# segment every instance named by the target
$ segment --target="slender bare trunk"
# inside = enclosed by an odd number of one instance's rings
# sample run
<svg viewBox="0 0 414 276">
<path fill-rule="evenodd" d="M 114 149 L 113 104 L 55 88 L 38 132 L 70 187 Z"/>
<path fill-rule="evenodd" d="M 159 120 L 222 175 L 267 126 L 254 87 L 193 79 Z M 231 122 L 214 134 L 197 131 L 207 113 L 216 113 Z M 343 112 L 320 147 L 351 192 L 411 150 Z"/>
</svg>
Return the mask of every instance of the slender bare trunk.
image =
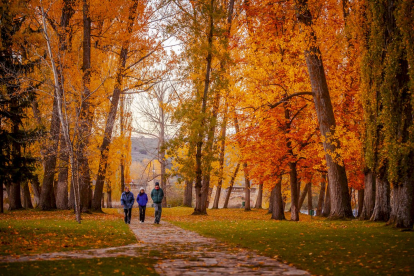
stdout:
<svg viewBox="0 0 414 276">
<path fill-rule="evenodd" d="M 4 204 L 3 200 L 4 196 L 3 183 L 4 182 L 0 181 L 0 213 L 4 213 L 4 208 L 3 204 Z"/>
<path fill-rule="evenodd" d="M 188 180 L 186 180 L 185 184 L 184 201 L 184 206 L 191 207 L 192 207 L 192 198 L 193 182 Z"/>
<path fill-rule="evenodd" d="M 56 207 L 59 209 L 68 209 L 68 166 L 69 158 L 68 151 L 66 147 L 66 143 L 64 138 L 61 139 L 60 152 L 60 158 L 61 162 L 60 163 L 59 168 L 56 197 Z"/>
<path fill-rule="evenodd" d="M 330 97 L 320 50 L 318 46 L 316 34 L 313 29 L 312 15 L 308 6 L 308 0 L 296 0 L 297 19 L 303 26 L 303 30 L 307 32 L 305 36 L 307 45 L 304 53 L 308 69 L 313 95 L 314 102 L 319 123 L 320 132 L 323 138 L 333 134 L 336 124 L 332 105 Z M 348 186 L 345 168 L 334 161 L 332 157 L 328 152 L 337 152 L 340 147 L 339 141 L 331 141 L 325 138 L 323 143 L 328 170 L 330 195 L 332 199 L 331 202 L 331 209 L 330 218 L 342 218 L 353 217 L 350 198 L 348 191 Z"/>
<path fill-rule="evenodd" d="M 309 182 L 304 188 L 299 199 L 298 208 L 300 211 L 302 207 L 302 206 L 306 196 L 308 194 L 309 184 L 308 186 Z"/>
<path fill-rule="evenodd" d="M 276 203 L 274 203 L 276 198 L 275 196 L 276 188 L 276 184 L 271 191 L 271 193 L 269 197 L 269 204 L 268 213 L 272 214 L 273 212 L 273 205 Z"/>
<path fill-rule="evenodd" d="M 296 162 L 290 162 L 289 164 L 290 172 L 290 176 L 291 196 L 291 220 L 294 221 L 299 221 L 299 216 L 298 199 L 297 172 Z"/>
<path fill-rule="evenodd" d="M 29 188 L 28 183 L 25 183 L 22 188 L 23 207 L 23 208 L 28 209 L 33 209 L 33 205 L 32 204 L 30 192 Z"/>
<path fill-rule="evenodd" d="M 222 186 L 223 180 L 224 163 L 225 151 L 226 127 L 227 129 L 227 117 L 225 113 L 221 129 L 221 143 L 219 161 L 219 178 L 216 191 L 215 198 L 213 206 L 213 209 L 218 209 Z M 224 112 L 227 112 L 227 104 L 226 107 L 226 111 Z"/>
<path fill-rule="evenodd" d="M 115 122 L 119 100 L 122 90 L 122 86 L 125 67 L 128 55 L 129 41 L 132 31 L 137 11 L 138 0 L 133 0 L 132 5 L 129 10 L 128 24 L 127 28 L 128 32 L 128 37 L 122 46 L 120 53 L 118 67 L 115 80 L 115 85 L 111 101 L 110 109 L 105 127 L 103 141 L 100 148 L 101 153 L 98 172 L 92 205 L 92 210 L 101 211 L 101 199 L 103 191 L 103 187 L 105 182 L 106 172 L 108 161 L 108 154 L 109 148 L 112 138 L 112 133 Z"/>
<path fill-rule="evenodd" d="M 207 38 L 208 42 L 208 49 L 205 79 L 204 84 L 204 91 L 202 99 L 202 103 L 201 112 L 202 120 L 200 129 L 198 135 L 198 141 L 196 145 L 196 181 L 195 185 L 196 189 L 196 205 L 193 213 L 194 215 L 203 214 L 207 214 L 206 209 L 206 200 L 208 189 L 208 187 L 205 187 L 206 182 L 202 181 L 203 176 L 201 160 L 202 158 L 202 148 L 205 130 L 204 129 L 206 120 L 205 116 L 206 116 L 207 101 L 210 82 L 210 78 L 212 58 L 213 37 L 214 29 L 214 21 L 213 14 L 214 0 L 210 0 L 210 6 L 211 8 L 209 17 L 210 23 L 209 30 Z"/>
<path fill-rule="evenodd" d="M 373 173 L 370 169 L 365 172 L 365 178 L 364 183 L 365 181 L 364 196 L 364 201 L 362 211 L 360 215 L 359 214 L 359 219 L 364 220 L 368 220 L 371 218 L 375 205 L 375 201 L 376 195 L 375 197 L 376 187 L 375 178 Z"/>
<path fill-rule="evenodd" d="M 167 207 L 167 201 L 168 191 L 166 183 L 166 165 L 165 150 L 164 146 L 165 142 L 165 113 L 163 108 L 164 104 L 162 100 L 163 99 L 159 99 L 159 110 L 161 122 L 160 121 L 159 150 L 159 159 L 161 167 L 161 188 L 163 189 L 164 193 L 164 197 L 162 201 L 162 207 Z"/>
<path fill-rule="evenodd" d="M 320 184 L 320 191 L 318 200 L 318 204 L 316 214 L 316 216 L 321 216 L 324 204 L 325 194 L 326 183 L 325 178 L 326 180 L 326 175 L 324 174 L 322 174 L 322 180 Z"/>
<path fill-rule="evenodd" d="M 51 141 L 47 149 L 44 165 L 44 174 L 39 205 L 40 209 L 45 210 L 56 208 L 56 204 L 52 201 L 53 195 L 53 185 L 56 166 L 56 156 L 58 151 L 58 147 L 60 134 L 60 126 L 61 128 L 59 112 L 60 107 L 57 99 L 63 95 L 60 94 L 63 88 L 64 80 L 63 75 L 60 74 L 60 70 L 56 70 L 56 74 L 55 78 L 57 83 L 54 90 L 54 97 L 50 130 L 50 135 Z M 63 4 L 60 26 L 61 31 L 58 35 L 59 51 L 62 55 L 67 49 L 67 37 L 66 28 L 68 27 L 70 19 L 75 11 L 72 8 L 73 0 L 65 0 Z M 58 68 L 60 67 L 59 58 L 58 60 Z"/>
<path fill-rule="evenodd" d="M 364 200 L 364 189 L 360 189 L 359 191 L 358 189 L 358 212 L 357 217 L 360 217 L 362 213 L 363 206 Z"/>
<path fill-rule="evenodd" d="M 122 152 L 120 163 L 120 183 L 121 187 L 120 190 L 123 191 L 124 191 L 125 187 L 125 158 L 123 153 Z M 121 137 L 124 137 L 124 107 L 125 109 L 124 103 L 125 105 L 124 100 L 125 100 L 123 95 L 121 95 L 120 98 L 120 129 Z M 160 187 L 163 189 L 164 189 L 164 187 Z"/>
<path fill-rule="evenodd" d="M 255 208 L 260 209 L 262 208 L 262 204 L 263 192 L 263 183 L 260 183 L 258 187 L 258 192 L 256 201 Z"/>
<path fill-rule="evenodd" d="M 235 170 L 233 174 L 228 188 L 225 200 L 223 208 L 228 208 L 228 205 L 232 190 L 233 186 L 239 170 L 240 166 L 240 162 L 238 162 L 236 166 Z"/>
<path fill-rule="evenodd" d="M 272 217 L 270 218 L 277 220 L 285 220 L 284 210 L 284 206 L 282 197 L 281 188 L 282 182 L 282 178 L 280 178 L 275 187 L 272 191 L 271 196 L 271 198 L 273 202 L 272 207 Z"/>
<path fill-rule="evenodd" d="M 322 216 L 327 217 L 330 215 L 331 209 L 330 191 L 329 187 L 330 183 L 328 178 L 328 183 L 326 191 L 325 201 L 322 213 Z"/>
<path fill-rule="evenodd" d="M 307 184 L 308 188 L 308 215 L 311 215 L 311 211 L 313 210 L 313 204 L 312 200 L 313 202 L 312 193 L 312 183 L 309 183 Z"/>
</svg>

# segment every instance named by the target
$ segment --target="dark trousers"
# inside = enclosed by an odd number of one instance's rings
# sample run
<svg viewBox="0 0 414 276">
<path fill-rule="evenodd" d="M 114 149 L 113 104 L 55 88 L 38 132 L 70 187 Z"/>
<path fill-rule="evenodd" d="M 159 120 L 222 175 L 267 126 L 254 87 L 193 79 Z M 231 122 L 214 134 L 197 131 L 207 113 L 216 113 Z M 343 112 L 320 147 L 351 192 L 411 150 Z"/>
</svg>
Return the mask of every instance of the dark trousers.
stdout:
<svg viewBox="0 0 414 276">
<path fill-rule="evenodd" d="M 139 209 L 140 221 L 144 222 L 145 220 L 145 218 L 146 206 L 139 206 Z"/>
<path fill-rule="evenodd" d="M 154 203 L 155 207 L 154 205 L 155 211 L 155 223 L 159 223 L 160 221 L 162 210 L 162 204 L 160 203 Z"/>
<path fill-rule="evenodd" d="M 132 208 L 127 208 L 129 209 L 124 209 L 125 216 L 124 219 L 125 223 L 126 223 L 130 224 L 131 218 Z"/>
</svg>

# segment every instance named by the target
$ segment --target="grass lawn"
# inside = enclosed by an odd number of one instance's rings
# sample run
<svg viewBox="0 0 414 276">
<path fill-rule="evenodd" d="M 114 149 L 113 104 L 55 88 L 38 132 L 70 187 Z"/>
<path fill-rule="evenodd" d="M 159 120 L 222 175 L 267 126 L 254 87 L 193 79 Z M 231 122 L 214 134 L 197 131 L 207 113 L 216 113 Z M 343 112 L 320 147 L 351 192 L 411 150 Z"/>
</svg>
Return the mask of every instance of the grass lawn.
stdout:
<svg viewBox="0 0 414 276">
<path fill-rule="evenodd" d="M 82 214 L 82 223 L 78 224 L 72 211 L 51 211 L 21 210 L 9 212 L 0 215 L 0 255 L 12 255 L 33 254 L 95 248 L 100 248 L 125 245 L 135 243 L 136 239 L 128 226 L 123 221 L 123 216 L 115 209 L 104 209 L 104 213 Z"/>
<path fill-rule="evenodd" d="M 208 216 L 191 216 L 193 208 L 163 208 L 163 218 L 183 228 L 195 231 L 203 235 L 255 250 L 267 256 L 276 258 L 319 275 L 414 275 L 414 232 L 402 232 L 397 229 L 385 226 L 385 224 L 354 220 L 350 221 L 331 221 L 321 218 L 314 218 L 301 214 L 300 222 L 270 220 L 270 214 L 267 214 L 267 210 L 254 210 L 248 213 L 241 209 L 215 210 L 208 210 Z M 288 212 L 285 217 L 291 217 Z"/>
<path fill-rule="evenodd" d="M 0 275 L 22 275 L 26 276 L 43 275 L 157 275 L 153 268 L 153 261 L 141 258 L 121 257 L 115 258 L 78 259 L 69 260 L 47 261 L 40 261 L 16 263 L 0 263 Z"/>
</svg>

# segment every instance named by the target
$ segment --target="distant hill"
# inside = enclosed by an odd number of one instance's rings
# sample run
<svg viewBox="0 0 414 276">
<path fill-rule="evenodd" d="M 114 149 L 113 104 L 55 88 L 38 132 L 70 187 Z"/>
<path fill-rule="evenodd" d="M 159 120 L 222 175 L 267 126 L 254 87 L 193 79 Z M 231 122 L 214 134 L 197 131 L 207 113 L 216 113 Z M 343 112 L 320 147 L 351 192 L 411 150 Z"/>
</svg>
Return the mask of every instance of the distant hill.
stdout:
<svg viewBox="0 0 414 276">
<path fill-rule="evenodd" d="M 145 159 L 151 160 L 155 158 L 157 158 L 158 139 L 154 138 L 149 138 L 142 136 L 140 137 L 131 137 L 131 161 L 134 162 L 141 162 Z"/>
</svg>

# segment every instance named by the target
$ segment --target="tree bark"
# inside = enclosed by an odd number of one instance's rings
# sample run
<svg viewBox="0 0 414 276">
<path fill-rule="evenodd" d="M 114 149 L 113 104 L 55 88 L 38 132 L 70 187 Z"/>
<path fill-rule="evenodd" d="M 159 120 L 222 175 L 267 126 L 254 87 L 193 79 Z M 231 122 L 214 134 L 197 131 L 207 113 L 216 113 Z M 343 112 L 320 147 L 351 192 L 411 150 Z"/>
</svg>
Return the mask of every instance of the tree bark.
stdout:
<svg viewBox="0 0 414 276">
<path fill-rule="evenodd" d="M 304 188 L 304 189 L 301 194 L 300 199 L 299 197 L 298 209 L 301 210 L 302 206 L 306 196 L 308 194 L 309 184 L 308 186 L 309 182 Z"/>
<path fill-rule="evenodd" d="M 192 207 L 192 195 L 193 185 L 192 187 L 193 182 L 191 181 L 186 180 L 185 184 L 184 201 L 184 206 L 188 207 Z"/>
<path fill-rule="evenodd" d="M 308 188 L 308 215 L 312 215 L 311 212 L 311 211 L 313 208 L 313 204 L 312 199 L 313 201 L 312 194 L 312 183 L 309 183 L 307 184 Z"/>
<path fill-rule="evenodd" d="M 296 4 L 297 18 L 299 22 L 304 25 L 303 30 L 308 32 L 305 37 L 308 45 L 304 52 L 312 89 L 314 102 L 319 123 L 321 135 L 326 138 L 334 132 L 336 124 L 332 105 L 330 97 L 320 50 L 317 44 L 317 38 L 313 28 L 312 15 L 309 9 L 307 0 L 296 0 Z M 330 195 L 332 199 L 331 202 L 331 212 L 329 217 L 334 219 L 339 218 L 349 218 L 353 217 L 350 197 L 348 191 L 348 186 L 345 168 L 334 161 L 332 157 L 328 152 L 336 152 L 340 147 L 339 141 L 329 141 L 329 139 L 324 139 L 323 143 L 328 170 Z"/>
<path fill-rule="evenodd" d="M 291 220 L 294 221 L 299 221 L 299 217 L 298 198 L 297 173 L 296 162 L 290 162 L 289 164 L 290 172 L 290 176 L 291 196 Z"/>
<path fill-rule="evenodd" d="M 244 169 L 245 179 L 245 206 L 244 210 L 247 211 L 251 211 L 251 207 L 250 200 L 251 199 L 250 194 L 250 181 L 248 173 L 247 165 L 246 161 L 243 165 Z"/>
<path fill-rule="evenodd" d="M 39 205 L 40 201 L 41 190 L 39 181 L 37 176 L 36 176 L 32 179 L 31 180 L 31 186 L 33 191 L 34 197 L 34 204 L 36 208 Z"/>
<path fill-rule="evenodd" d="M 255 208 L 260 209 L 262 209 L 262 205 L 263 191 L 263 183 L 260 183 L 258 187 L 258 193 L 256 201 Z"/>
<path fill-rule="evenodd" d="M 166 163 L 164 143 L 165 143 L 165 115 L 163 107 L 164 105 L 163 100 L 162 102 L 160 98 L 159 103 L 159 111 L 161 119 L 160 126 L 160 139 L 159 152 L 160 156 L 159 156 L 161 168 L 161 187 L 164 191 L 164 197 L 162 203 L 162 207 L 167 207 L 167 200 L 168 192 L 166 182 Z"/>
<path fill-rule="evenodd" d="M 329 177 L 328 179 L 328 183 L 326 191 L 325 201 L 322 213 L 323 218 L 324 217 L 328 217 L 330 215 L 331 209 L 330 188 L 329 190 L 329 186 L 330 184 L 329 181 Z"/>
<path fill-rule="evenodd" d="M 414 198 L 413 177 L 413 173 L 409 172 L 403 179 L 403 181 L 398 185 L 394 185 L 393 190 L 393 199 L 392 210 L 390 218 L 388 223 L 398 228 L 403 228 L 412 229 L 414 222 L 414 203 L 413 196 Z"/>
<path fill-rule="evenodd" d="M 3 207 L 4 202 L 3 198 L 4 198 L 3 182 L 1 180 L 0 182 L 0 213 L 4 213 L 4 205 Z"/>
<path fill-rule="evenodd" d="M 271 193 L 269 199 L 269 203 L 268 214 L 273 214 L 273 205 L 276 203 L 274 203 L 276 198 L 275 196 L 276 188 L 276 184 L 271 191 Z"/>
<path fill-rule="evenodd" d="M 123 192 L 125 188 L 125 164 L 124 155 L 122 152 L 120 163 L 120 180 L 121 189 L 119 189 Z M 124 96 L 122 95 L 120 95 L 120 127 L 121 137 L 124 137 Z M 164 191 L 164 187 L 161 186 L 161 187 Z"/>
<path fill-rule="evenodd" d="M 65 139 L 61 139 L 60 152 L 60 158 L 61 160 L 59 169 L 57 186 L 56 199 L 56 207 L 63 210 L 68 209 L 68 166 L 69 158 L 68 151 L 67 151 Z"/>
<path fill-rule="evenodd" d="M 316 213 L 316 216 L 321 216 L 324 204 L 325 193 L 326 183 L 325 178 L 326 180 L 326 176 L 324 173 L 322 176 L 322 180 L 320 184 L 320 191 L 318 201 L 318 205 Z"/>
<path fill-rule="evenodd" d="M 271 219 L 280 220 L 285 220 L 284 209 L 283 201 L 282 197 L 281 188 L 282 182 L 282 178 L 280 178 L 275 187 L 272 191 L 271 195 L 271 199 L 273 196 L 273 200 L 272 209 L 272 215 Z"/>
<path fill-rule="evenodd" d="M 362 211 L 360 215 L 359 214 L 359 219 L 364 220 L 369 220 L 372 216 L 375 205 L 376 191 L 376 187 L 375 178 L 373 173 L 370 169 L 365 172 L 365 177 L 364 181 L 365 186 L 364 191 L 364 201 Z"/>
<path fill-rule="evenodd" d="M 112 199 L 111 190 L 107 191 L 107 208 L 112 208 Z"/>
<path fill-rule="evenodd" d="M 28 209 L 33 209 L 33 205 L 32 204 L 30 192 L 29 188 L 28 183 L 25 183 L 22 188 L 23 188 L 22 191 L 23 204 L 23 208 Z"/>
<path fill-rule="evenodd" d="M 226 196 L 223 208 L 225 209 L 229 207 L 228 206 L 229 201 L 233 186 L 239 170 L 240 166 L 240 162 L 238 162 L 236 166 L 235 170 L 232 176 Z"/>
<path fill-rule="evenodd" d="M 100 148 L 101 153 L 98 172 L 92 205 L 92 209 L 96 211 L 101 211 L 101 198 L 105 181 L 108 158 L 109 145 L 110 145 L 112 137 L 112 133 L 115 122 L 119 99 L 122 91 L 122 86 L 125 67 L 128 55 L 128 51 L 130 39 L 137 11 L 138 0 L 132 0 L 133 3 L 129 10 L 128 24 L 127 29 L 128 30 L 127 39 L 123 44 L 120 53 L 118 67 L 115 80 L 115 85 L 112 96 L 109 114 L 106 122 L 103 141 Z"/>
<path fill-rule="evenodd" d="M 50 132 L 51 141 L 48 147 L 44 164 L 44 174 L 40 199 L 39 206 L 41 210 L 47 210 L 56 208 L 55 202 L 52 202 L 53 194 L 53 185 L 56 166 L 56 155 L 58 151 L 61 124 L 59 117 L 59 105 L 57 99 L 61 97 L 60 93 L 61 93 L 64 82 L 64 79 L 57 69 L 56 81 L 59 83 L 55 87 L 50 129 L 49 134 Z M 69 22 L 74 12 L 72 5 L 73 0 L 64 0 L 63 3 L 62 13 L 60 25 L 61 33 L 58 33 L 58 37 L 59 51 L 63 54 L 67 48 L 67 35 L 66 30 L 69 24 Z M 58 68 L 60 63 L 58 58 Z"/>
<path fill-rule="evenodd" d="M 358 212 L 357 217 L 359 218 L 361 216 L 363 207 L 364 199 L 364 189 L 360 189 L 359 191 L 358 189 Z"/>
<path fill-rule="evenodd" d="M 221 144 L 219 160 L 219 178 L 216 191 L 215 198 L 212 209 L 218 209 L 222 186 L 223 180 L 224 163 L 225 151 L 226 127 L 227 129 L 227 117 L 225 113 L 221 129 Z M 226 111 L 224 112 L 227 112 L 227 103 L 226 106 Z"/>
<path fill-rule="evenodd" d="M 10 193 L 8 193 L 9 203 L 9 210 L 13 210 L 22 209 L 21 197 L 20 184 L 21 183 L 12 183 L 10 186 Z"/>
<path fill-rule="evenodd" d="M 198 135 L 198 140 L 196 146 L 196 180 L 195 184 L 196 192 L 196 205 L 193 213 L 194 215 L 203 214 L 207 214 L 205 205 L 208 189 L 208 188 L 202 186 L 206 183 L 202 180 L 203 176 L 201 160 L 202 158 L 202 148 L 204 136 L 205 131 L 204 130 L 206 118 L 205 119 L 206 114 L 207 102 L 210 80 L 211 66 L 212 58 L 213 36 L 214 29 L 213 12 L 214 0 L 210 0 L 210 5 L 211 9 L 209 17 L 210 23 L 209 30 L 207 38 L 208 42 L 208 53 L 206 59 L 206 71 L 204 83 L 204 91 L 202 99 L 201 114 L 202 118 L 201 125 Z"/>
<path fill-rule="evenodd" d="M 388 181 L 385 177 L 383 173 L 382 175 L 377 175 L 376 180 L 376 194 L 375 205 L 372 216 L 371 216 L 370 220 L 375 221 L 388 221 L 390 217 L 390 185 Z"/>
</svg>

